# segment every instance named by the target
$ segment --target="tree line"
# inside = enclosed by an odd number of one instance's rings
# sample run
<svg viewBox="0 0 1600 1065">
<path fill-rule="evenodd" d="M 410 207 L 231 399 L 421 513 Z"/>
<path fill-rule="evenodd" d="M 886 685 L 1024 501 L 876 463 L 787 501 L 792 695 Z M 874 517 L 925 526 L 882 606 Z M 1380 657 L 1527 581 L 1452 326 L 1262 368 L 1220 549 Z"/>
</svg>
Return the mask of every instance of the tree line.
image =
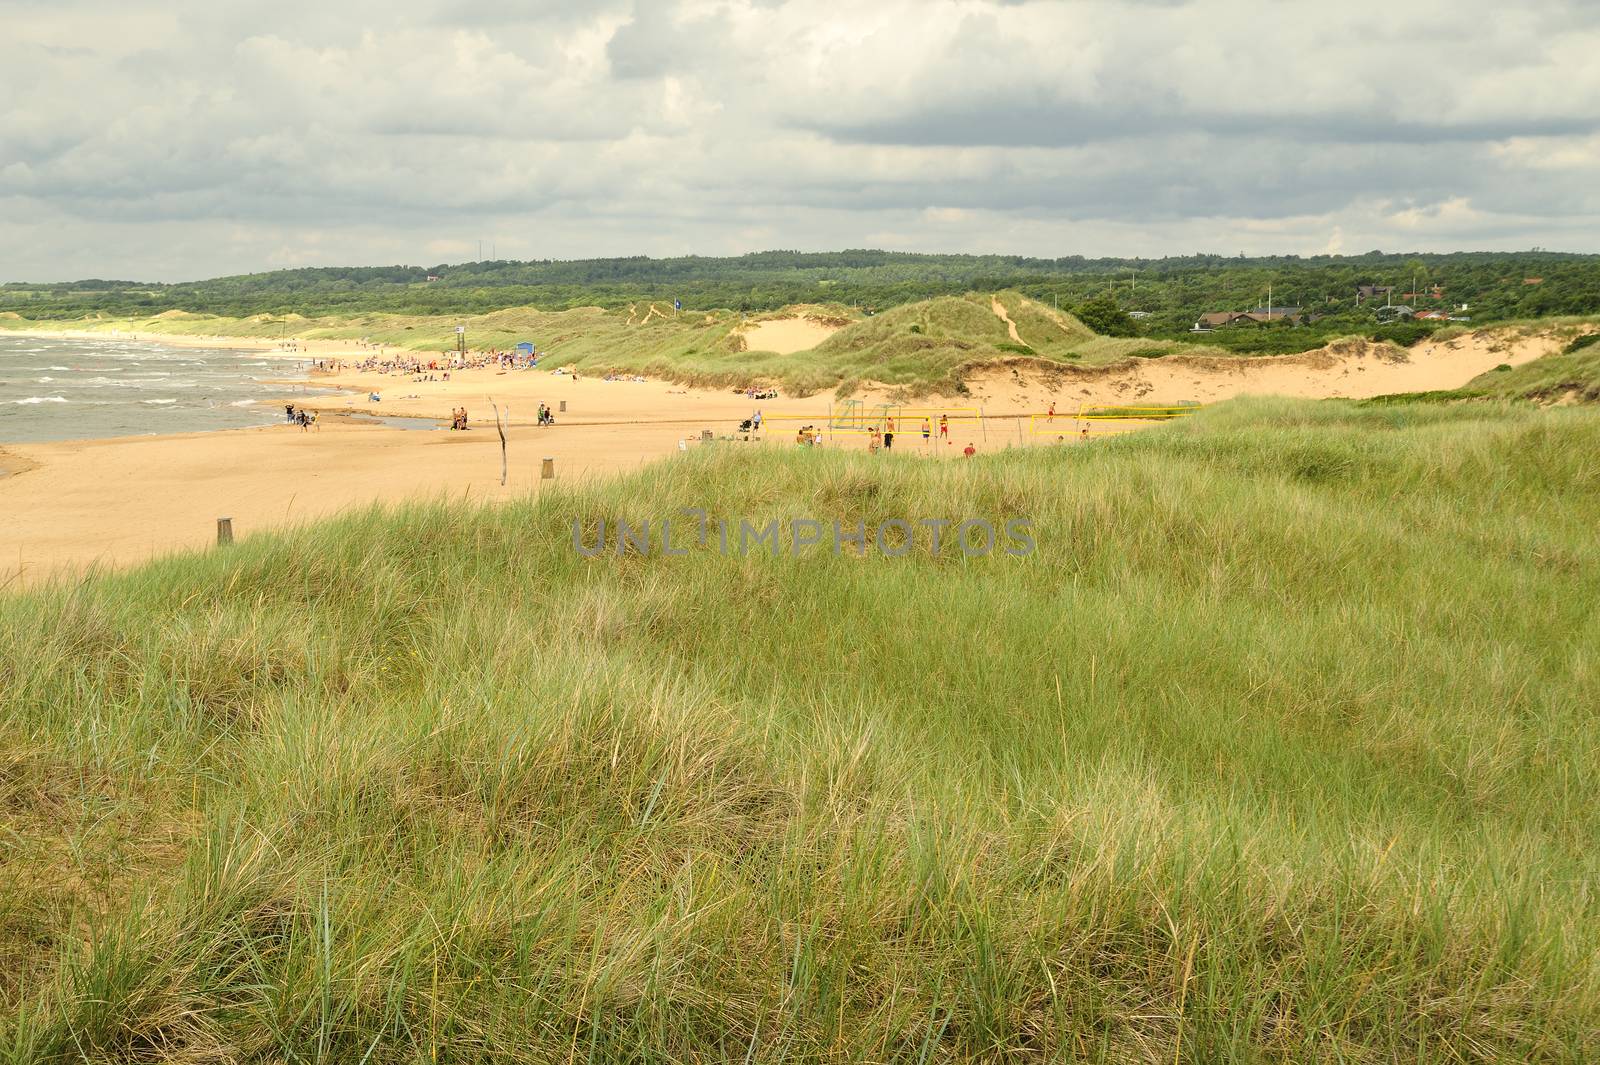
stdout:
<svg viewBox="0 0 1600 1065">
<path fill-rule="evenodd" d="M 1304 316 L 1298 328 L 1279 323 L 1217 331 L 1214 341 L 1244 349 L 1291 350 L 1328 333 L 1378 330 L 1377 308 L 1390 301 L 1471 318 L 1474 323 L 1555 315 L 1600 313 L 1600 256 L 1542 252 L 1242 257 L 1198 255 L 1155 259 L 944 255 L 848 250 L 822 253 L 771 251 L 734 257 L 618 258 L 283 270 L 171 284 L 95 279 L 56 284 L 9 283 L 0 287 L 0 309 L 35 319 L 71 319 L 97 313 L 131 318 L 174 310 L 233 317 L 295 313 L 310 317 L 375 313 L 427 315 L 478 314 L 525 304 L 547 309 L 681 300 L 685 308 L 767 311 L 798 303 L 840 304 L 870 312 L 943 295 L 1010 288 L 1083 317 L 1094 329 L 1114 335 L 1172 336 L 1185 332 L 1207 311 L 1256 309 L 1271 305 L 1300 308 Z M 1357 285 L 1392 286 L 1393 292 L 1367 301 L 1357 298 Z"/>
</svg>

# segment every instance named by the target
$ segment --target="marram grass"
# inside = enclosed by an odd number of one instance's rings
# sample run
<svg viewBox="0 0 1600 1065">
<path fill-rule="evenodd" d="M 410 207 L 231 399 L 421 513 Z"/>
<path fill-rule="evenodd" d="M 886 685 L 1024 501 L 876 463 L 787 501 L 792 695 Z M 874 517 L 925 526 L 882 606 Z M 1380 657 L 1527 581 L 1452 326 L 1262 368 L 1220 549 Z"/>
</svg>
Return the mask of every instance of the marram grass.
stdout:
<svg viewBox="0 0 1600 1065">
<path fill-rule="evenodd" d="M 491 510 L 451 503 L 375 512 L 0 601 L 0 1060 L 17 1061 L 569 1062 L 626 1061 L 1580 1062 L 1600 1059 L 1595 716 L 1600 698 L 1600 416 L 1590 410 L 1237 402 L 1130 438 L 936 464 L 914 456 L 707 449 L 615 482 L 571 486 Z M 671 517 L 691 506 L 733 519 L 1029 518 L 1039 548 L 1032 556 L 774 557 L 578 557 L 570 528 Z"/>
</svg>

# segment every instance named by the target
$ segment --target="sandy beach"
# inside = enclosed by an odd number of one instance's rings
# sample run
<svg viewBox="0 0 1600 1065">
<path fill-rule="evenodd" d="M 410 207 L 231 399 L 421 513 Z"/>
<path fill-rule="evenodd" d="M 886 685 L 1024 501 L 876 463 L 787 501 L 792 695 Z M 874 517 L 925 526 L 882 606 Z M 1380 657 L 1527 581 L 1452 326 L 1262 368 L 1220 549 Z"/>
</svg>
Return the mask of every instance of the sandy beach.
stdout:
<svg viewBox="0 0 1600 1065">
<path fill-rule="evenodd" d="M 494 500 L 539 489 L 541 459 L 554 458 L 559 479 L 609 475 L 698 446 L 704 429 L 725 438 L 758 407 L 767 418 L 766 445 L 792 447 L 799 426 L 827 421 L 832 394 L 762 401 L 654 380 L 574 378 L 541 369 L 529 371 L 458 370 L 446 381 L 372 372 L 319 375 L 314 383 L 346 390 L 306 401 L 323 413 L 315 432 L 285 424 L 245 430 L 0 447 L 0 583 L 28 583 L 93 566 L 124 566 L 175 550 L 203 547 L 214 541 L 216 518 L 230 516 L 239 535 L 325 517 L 351 507 L 437 497 Z M 983 424 L 956 421 L 944 446 L 922 447 L 916 414 L 901 423 L 897 452 L 955 458 L 969 439 L 982 451 L 1022 444 L 1047 444 L 1076 432 L 1071 416 L 1081 404 L 1215 402 L 1246 394 L 1355 397 L 1459 387 L 1496 364 L 1518 365 L 1558 349 L 1549 337 L 1512 338 L 1486 331 L 1401 352 L 1360 344 L 1285 357 L 1242 359 L 1167 358 L 1096 368 L 1041 366 L 1031 359 L 985 368 L 968 375 L 969 395 L 908 401 L 908 408 L 982 409 Z M 410 417 L 445 420 L 462 405 L 469 411 L 471 431 L 410 431 L 368 422 L 367 417 Z M 508 484 L 500 485 L 500 454 L 491 401 L 511 417 Z M 1054 404 L 1060 424 L 1040 433 L 1026 418 Z M 825 447 L 865 448 L 863 435 L 835 434 Z M 555 409 L 556 426 L 533 425 L 540 401 Z M 1094 423 L 1096 436 L 1148 423 Z M 346 359 L 371 353 L 353 347 L 328 353 Z M 868 406 L 890 399 L 881 391 L 861 394 Z"/>
</svg>

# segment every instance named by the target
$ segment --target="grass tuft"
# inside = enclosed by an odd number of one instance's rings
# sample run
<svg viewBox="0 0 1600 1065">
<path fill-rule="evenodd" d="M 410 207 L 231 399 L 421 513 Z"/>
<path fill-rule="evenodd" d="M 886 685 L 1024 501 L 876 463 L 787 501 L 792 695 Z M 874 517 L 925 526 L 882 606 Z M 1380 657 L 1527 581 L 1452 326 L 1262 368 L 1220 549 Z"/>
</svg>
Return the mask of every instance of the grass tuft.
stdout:
<svg viewBox="0 0 1600 1065">
<path fill-rule="evenodd" d="M 1131 437 L 935 464 L 910 455 L 724 448 L 694 452 L 615 482 L 564 486 L 493 509 L 427 504 L 359 514 L 0 601 L 0 1058 L 8 1060 L 593 1061 L 1309 1060 L 1566 1062 L 1600 1059 L 1600 989 L 1593 708 L 1600 704 L 1600 413 L 1525 405 L 1237 401 Z M 894 518 L 1029 519 L 1037 552 L 977 558 L 915 536 L 903 557 L 833 555 L 578 555 L 571 526 L 677 517 L 692 506 L 732 522 L 811 518 L 874 530 Z"/>
</svg>

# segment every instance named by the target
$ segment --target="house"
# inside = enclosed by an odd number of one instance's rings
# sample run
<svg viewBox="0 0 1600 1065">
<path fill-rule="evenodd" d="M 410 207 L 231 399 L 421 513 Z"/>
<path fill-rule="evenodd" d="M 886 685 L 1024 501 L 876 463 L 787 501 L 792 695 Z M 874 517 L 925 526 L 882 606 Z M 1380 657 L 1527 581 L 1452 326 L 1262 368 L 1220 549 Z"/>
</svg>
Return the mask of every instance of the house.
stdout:
<svg viewBox="0 0 1600 1065">
<path fill-rule="evenodd" d="M 1370 284 L 1358 284 L 1356 290 L 1356 300 L 1358 307 L 1364 300 L 1382 297 L 1388 297 L 1394 290 L 1394 286 L 1381 286 Z"/>
<path fill-rule="evenodd" d="M 1420 311 L 1414 315 L 1414 319 L 1420 321 L 1439 321 L 1448 320 L 1449 316 L 1446 312 L 1436 310 Z"/>
<path fill-rule="evenodd" d="M 1273 322 L 1287 319 L 1296 324 L 1300 322 L 1302 307 L 1272 307 L 1265 309 L 1259 308 L 1253 311 L 1245 312 L 1245 317 L 1252 321 L 1260 323 Z"/>
<path fill-rule="evenodd" d="M 426 276 L 426 282 L 436 282 L 442 280 L 442 277 L 438 275 L 430 275 L 432 274 Z"/>
<path fill-rule="evenodd" d="M 1201 315 L 1193 327 L 1193 331 L 1199 332 L 1231 325 L 1244 316 L 1244 312 L 1209 312 Z"/>
<path fill-rule="evenodd" d="M 1443 300 L 1444 290 L 1441 285 L 1434 285 L 1430 291 L 1424 292 L 1421 291 L 1402 294 L 1402 299 L 1407 301 L 1416 302 L 1424 299 Z"/>
<path fill-rule="evenodd" d="M 1150 317 L 1152 312 L 1136 310 L 1126 312 L 1129 318 L 1137 320 L 1145 319 Z"/>
<path fill-rule="evenodd" d="M 1302 321 L 1301 307 L 1276 307 L 1269 309 L 1259 309 L 1251 311 L 1229 311 L 1204 313 L 1196 322 L 1191 331 L 1200 332 L 1247 323 L 1266 323 L 1287 320 L 1297 325 Z"/>
<path fill-rule="evenodd" d="M 1412 307 L 1405 305 L 1392 305 L 1378 308 L 1376 313 L 1380 321 L 1403 319 L 1412 319 L 1416 313 Z"/>
</svg>

